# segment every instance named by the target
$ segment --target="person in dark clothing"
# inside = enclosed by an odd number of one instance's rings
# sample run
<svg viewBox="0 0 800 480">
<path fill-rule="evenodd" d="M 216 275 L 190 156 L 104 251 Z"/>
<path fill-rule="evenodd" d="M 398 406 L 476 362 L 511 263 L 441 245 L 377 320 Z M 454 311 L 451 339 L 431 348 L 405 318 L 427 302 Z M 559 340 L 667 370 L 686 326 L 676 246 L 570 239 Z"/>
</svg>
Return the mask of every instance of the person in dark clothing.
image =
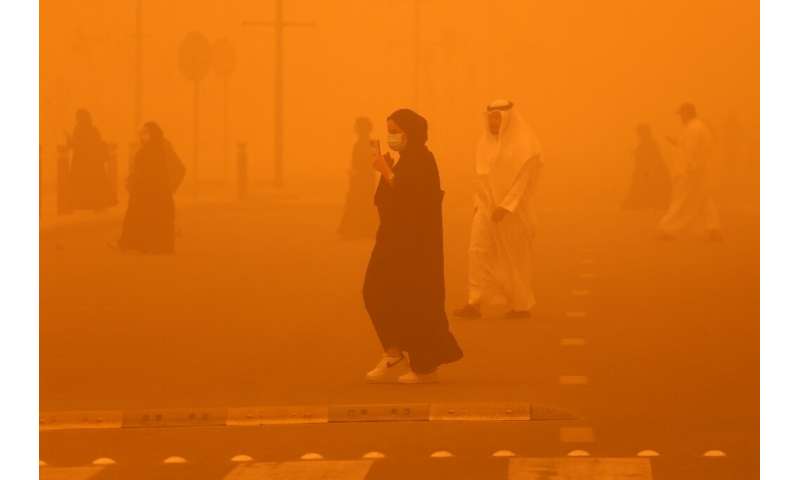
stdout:
<svg viewBox="0 0 800 480">
<path fill-rule="evenodd" d="M 671 182 L 668 168 L 662 156 L 658 145 L 653 137 L 650 126 L 646 124 L 637 125 L 636 131 L 639 142 L 634 152 L 634 171 L 630 189 L 623 204 L 624 208 L 634 210 L 646 209 L 665 210 L 669 206 L 671 191 Z"/>
<path fill-rule="evenodd" d="M 175 209 L 173 196 L 185 176 L 185 168 L 159 126 L 155 123 L 147 122 L 141 130 L 141 145 L 135 156 L 127 186 L 130 193 L 128 207 L 124 220 L 122 234 L 118 244 L 119 250 L 159 254 L 174 253 L 174 245 L 175 233 L 174 229 Z"/>
<path fill-rule="evenodd" d="M 90 114 L 86 109 L 81 109 L 76 112 L 76 125 L 72 133 L 67 135 L 67 146 L 72 152 L 72 157 L 69 169 L 67 188 L 67 210 L 91 210 L 100 211 L 115 204 L 112 188 L 106 170 L 109 159 L 108 149 L 98 130 L 94 125 Z"/>
<path fill-rule="evenodd" d="M 384 356 L 376 367 L 367 374 L 367 381 L 374 382 L 429 383 L 437 381 L 437 368 L 441 365 L 459 360 L 463 354 L 450 330 L 445 309 L 445 292 L 442 221 L 442 202 L 443 198 L 436 161 L 427 146 L 427 120 L 411 110 L 401 109 L 391 114 L 387 120 L 389 147 L 399 152 L 399 159 L 395 165 L 389 153 L 381 156 L 379 151 L 373 155 L 373 166 L 382 174 L 375 196 L 380 221 L 375 243 L 367 269 L 363 290 L 365 305 L 384 350 Z"/>
<path fill-rule="evenodd" d="M 377 216 L 368 199 L 373 198 L 375 187 L 375 172 L 372 166 L 372 148 L 370 135 L 372 130 L 372 123 L 367 117 L 358 117 L 355 123 L 355 131 L 357 138 L 352 150 L 352 155 L 349 184 L 343 216 L 338 231 L 341 238 L 350 239 L 369 237 L 375 234 L 377 222 Z"/>
</svg>

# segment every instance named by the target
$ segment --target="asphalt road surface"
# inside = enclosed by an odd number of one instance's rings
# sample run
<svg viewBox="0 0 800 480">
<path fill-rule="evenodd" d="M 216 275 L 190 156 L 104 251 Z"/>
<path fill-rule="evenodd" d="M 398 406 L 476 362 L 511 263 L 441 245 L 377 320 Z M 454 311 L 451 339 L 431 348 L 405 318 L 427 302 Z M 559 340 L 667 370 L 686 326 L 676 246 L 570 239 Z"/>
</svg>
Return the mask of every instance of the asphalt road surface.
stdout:
<svg viewBox="0 0 800 480">
<path fill-rule="evenodd" d="M 450 319 L 465 354 L 463 361 L 442 368 L 440 385 L 366 385 L 362 379 L 381 353 L 359 295 L 371 241 L 341 241 L 335 235 L 340 203 L 284 194 L 266 195 L 242 203 L 209 202 L 179 209 L 178 254 L 165 257 L 120 254 L 105 246 L 119 233 L 119 219 L 108 217 L 46 228 L 41 235 L 40 408 L 44 417 L 52 412 L 116 412 L 125 419 L 111 428 L 66 428 L 60 423 L 41 423 L 42 479 L 170 478 L 431 479 L 749 479 L 758 477 L 759 219 L 755 210 L 724 209 L 725 243 L 712 243 L 693 237 L 665 243 L 653 239 L 654 214 L 621 212 L 609 206 L 586 203 L 542 210 L 537 246 L 535 285 L 538 303 L 532 319 L 507 320 L 494 310 L 481 320 Z M 315 408 L 330 412 L 348 405 L 368 409 L 381 405 L 465 408 L 469 418 L 377 421 L 373 418 L 316 423 L 241 425 L 200 420 L 194 425 L 151 425 L 129 421 L 146 412 L 231 412 L 249 406 Z M 465 300 L 469 208 L 446 204 L 445 235 L 449 310 Z M 525 405 L 531 419 L 508 420 L 484 414 Z M 554 419 L 537 413 L 556 412 Z"/>
</svg>

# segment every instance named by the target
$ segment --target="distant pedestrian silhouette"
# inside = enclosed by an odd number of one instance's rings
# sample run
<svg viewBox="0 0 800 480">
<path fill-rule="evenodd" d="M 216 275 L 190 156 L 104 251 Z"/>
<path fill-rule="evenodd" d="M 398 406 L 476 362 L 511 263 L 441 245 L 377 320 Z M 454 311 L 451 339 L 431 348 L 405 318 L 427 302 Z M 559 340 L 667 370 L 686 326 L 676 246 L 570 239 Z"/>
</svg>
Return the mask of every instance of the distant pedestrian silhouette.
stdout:
<svg viewBox="0 0 800 480">
<path fill-rule="evenodd" d="M 117 246 L 123 251 L 130 250 L 145 253 L 173 253 L 175 236 L 175 209 L 173 195 L 181 183 L 185 174 L 185 168 L 159 126 L 155 123 L 147 122 L 141 130 L 141 145 L 135 156 L 127 186 L 130 194 L 127 212 L 124 219 L 122 235 Z"/>
<path fill-rule="evenodd" d="M 661 153 L 660 149 L 652 134 L 651 126 L 644 124 L 639 124 L 636 129 L 638 144 L 634 151 L 634 166 L 630 189 L 622 207 L 627 209 L 636 210 L 653 209 L 663 211 L 669 206 L 671 187 L 671 182 L 668 168 Z"/>
<path fill-rule="evenodd" d="M 666 241 L 694 227 L 701 227 L 712 241 L 722 241 L 721 226 L 718 210 L 712 193 L 714 180 L 712 176 L 712 162 L 714 150 L 714 139 L 710 130 L 704 122 L 698 118 L 696 108 L 693 103 L 683 103 L 677 112 L 680 116 L 683 128 L 678 138 L 667 138 L 674 149 L 674 163 L 672 175 L 672 193 L 669 208 L 659 223 L 660 237 Z"/>
<path fill-rule="evenodd" d="M 344 211 L 338 231 L 340 237 L 350 239 L 375 236 L 377 224 L 377 218 L 373 204 L 373 199 L 376 183 L 375 171 L 372 166 L 372 149 L 370 136 L 372 129 L 372 123 L 368 118 L 358 117 L 355 123 L 355 131 L 357 138 L 352 150 L 351 163 L 349 174 L 349 187 L 346 198 Z"/>
<path fill-rule="evenodd" d="M 363 292 L 366 307 L 384 349 L 384 356 L 375 368 L 367 374 L 367 381 L 375 382 L 427 383 L 436 381 L 436 370 L 440 365 L 461 359 L 462 352 L 450 331 L 445 310 L 445 292 L 442 221 L 442 202 L 443 198 L 436 161 L 427 146 L 427 120 L 411 110 L 402 109 L 393 113 L 387 120 L 390 147 L 399 152 L 399 159 L 395 165 L 388 153 L 382 157 L 378 150 L 373 156 L 374 165 L 382 177 L 375 195 L 380 221 L 375 244 L 367 269 Z"/>
<path fill-rule="evenodd" d="M 76 124 L 72 133 L 67 135 L 67 146 L 72 152 L 72 158 L 69 168 L 68 179 L 66 187 L 67 211 L 80 210 L 93 210 L 100 211 L 115 204 L 112 187 L 106 170 L 109 159 L 108 149 L 98 130 L 94 125 L 90 114 L 86 109 L 81 109 L 76 112 Z"/>
</svg>

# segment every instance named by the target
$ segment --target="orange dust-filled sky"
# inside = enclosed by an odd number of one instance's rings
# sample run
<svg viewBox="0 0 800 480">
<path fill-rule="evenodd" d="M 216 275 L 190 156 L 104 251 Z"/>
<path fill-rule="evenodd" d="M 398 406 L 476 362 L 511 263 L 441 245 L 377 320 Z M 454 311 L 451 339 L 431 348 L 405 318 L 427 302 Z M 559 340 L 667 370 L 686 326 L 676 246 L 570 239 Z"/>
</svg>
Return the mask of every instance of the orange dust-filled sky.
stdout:
<svg viewBox="0 0 800 480">
<path fill-rule="evenodd" d="M 384 137 L 383 118 L 397 107 L 412 106 L 429 118 L 432 150 L 436 153 L 445 182 L 454 182 L 470 172 L 483 106 L 498 96 L 512 99 L 539 133 L 550 168 L 581 177 L 622 179 L 628 174 L 634 127 L 641 120 L 652 123 L 659 138 L 677 131 L 676 105 L 685 100 L 694 101 L 713 129 L 735 114 L 756 144 L 759 112 L 759 3 L 755 1 L 693 0 L 535 1 L 531 0 L 485 1 L 425 0 L 419 2 L 418 97 L 415 101 L 415 2 L 411 0 L 297 0 L 284 2 L 284 19 L 314 25 L 286 28 L 284 39 L 284 129 L 287 184 L 301 185 L 331 178 L 336 193 L 343 189 L 355 116 L 370 116 Z M 220 181 L 232 171 L 236 142 L 247 143 L 253 182 L 271 180 L 274 137 L 274 34 L 271 26 L 244 26 L 247 21 L 271 21 L 275 13 L 274 2 L 257 0 L 142 1 L 143 120 L 158 120 L 190 169 L 193 144 L 193 84 L 178 70 L 178 47 L 189 32 L 201 32 L 212 43 L 226 37 L 236 48 L 237 66 L 230 79 L 230 151 L 226 168 L 223 152 L 223 79 L 212 71 L 199 84 L 199 139 L 198 177 L 201 182 Z M 41 2 L 41 115 L 42 173 L 45 186 L 55 182 L 55 150 L 72 124 L 76 108 L 89 108 L 105 140 L 119 144 L 124 158 L 135 135 L 134 117 L 136 0 L 48 0 Z"/>
</svg>

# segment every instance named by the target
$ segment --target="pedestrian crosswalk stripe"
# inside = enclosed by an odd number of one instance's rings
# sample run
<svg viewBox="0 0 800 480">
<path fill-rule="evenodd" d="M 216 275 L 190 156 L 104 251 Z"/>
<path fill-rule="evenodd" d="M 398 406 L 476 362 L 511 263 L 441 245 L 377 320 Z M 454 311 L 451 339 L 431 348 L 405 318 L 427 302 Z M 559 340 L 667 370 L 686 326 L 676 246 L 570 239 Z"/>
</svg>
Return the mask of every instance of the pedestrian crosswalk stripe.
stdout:
<svg viewBox="0 0 800 480">
<path fill-rule="evenodd" d="M 95 459 L 92 463 L 94 465 L 112 465 L 116 463 L 113 459 L 105 457 Z"/>
<path fill-rule="evenodd" d="M 367 459 L 381 459 L 386 457 L 383 453 L 375 451 L 371 451 L 364 454 L 362 458 Z"/>
<path fill-rule="evenodd" d="M 588 384 L 588 377 L 584 376 L 576 375 L 569 375 L 565 376 L 559 376 L 559 383 L 562 385 L 583 385 Z"/>
<path fill-rule="evenodd" d="M 255 480 L 276 479 L 309 480 L 363 480 L 368 474 L 373 462 L 369 460 L 341 461 L 321 461 L 309 462 L 301 461 L 274 463 L 248 463 L 239 465 L 225 476 L 223 480 Z"/>
<path fill-rule="evenodd" d="M 510 460 L 508 478 L 510 480 L 525 480 L 553 478 L 575 480 L 607 480 L 624 478 L 628 480 L 652 480 L 652 471 L 650 460 L 645 458 L 514 458 Z"/>
<path fill-rule="evenodd" d="M 39 480 L 89 480 L 95 477 L 103 471 L 107 467 L 101 466 L 92 466 L 90 467 L 46 467 L 41 469 L 39 473 Z"/>
<path fill-rule="evenodd" d="M 560 340 L 560 345 L 565 347 L 580 346 L 585 346 L 587 342 L 582 338 L 564 338 Z"/>
<path fill-rule="evenodd" d="M 247 455 L 243 454 L 239 454 L 232 457 L 231 460 L 233 462 L 248 462 L 253 461 L 253 458 Z"/>
</svg>

